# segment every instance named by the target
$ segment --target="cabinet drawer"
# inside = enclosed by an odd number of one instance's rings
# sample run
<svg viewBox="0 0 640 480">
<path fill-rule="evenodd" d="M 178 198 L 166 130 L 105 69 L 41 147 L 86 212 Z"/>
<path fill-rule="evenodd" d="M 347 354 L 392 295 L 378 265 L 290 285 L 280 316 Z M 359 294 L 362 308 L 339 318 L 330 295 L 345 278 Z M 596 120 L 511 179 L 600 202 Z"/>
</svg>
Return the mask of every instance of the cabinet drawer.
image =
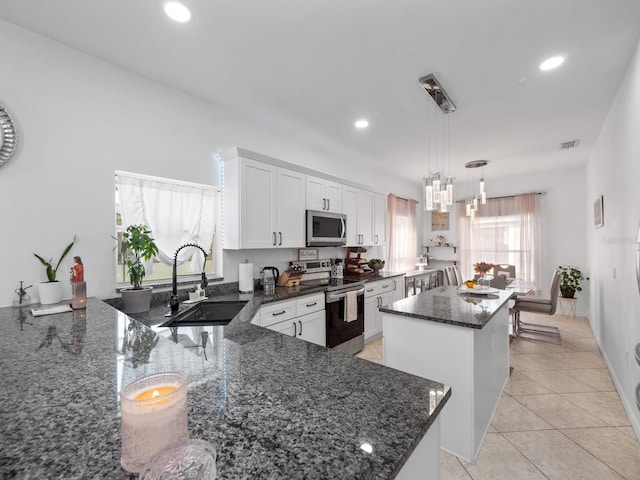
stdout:
<svg viewBox="0 0 640 480">
<path fill-rule="evenodd" d="M 394 284 L 394 279 L 389 279 L 372 282 L 367 282 L 365 285 L 365 298 L 382 294 L 389 292 L 393 292 L 397 283 L 397 280 Z"/>
<path fill-rule="evenodd" d="M 296 317 L 296 301 L 287 301 L 285 302 L 281 302 L 265 305 L 260 308 L 260 325 L 264 327 Z"/>
<path fill-rule="evenodd" d="M 309 295 L 296 300 L 296 315 L 300 316 L 315 312 L 317 311 L 324 310 L 325 306 L 325 296 L 323 292 L 319 294 Z"/>
</svg>

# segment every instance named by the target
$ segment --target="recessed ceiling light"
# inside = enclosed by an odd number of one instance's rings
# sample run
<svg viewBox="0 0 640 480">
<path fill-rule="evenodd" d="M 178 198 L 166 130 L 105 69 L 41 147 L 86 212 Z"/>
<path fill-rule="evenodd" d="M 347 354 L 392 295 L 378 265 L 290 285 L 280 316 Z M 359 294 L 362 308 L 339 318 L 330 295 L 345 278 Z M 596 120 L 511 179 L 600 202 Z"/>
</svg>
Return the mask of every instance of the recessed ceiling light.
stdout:
<svg viewBox="0 0 640 480">
<path fill-rule="evenodd" d="M 554 69 L 560 66 L 564 61 L 564 57 L 558 56 L 547 59 L 539 65 L 540 70 L 541 70 L 545 71 Z"/>
<path fill-rule="evenodd" d="M 368 121 L 364 119 L 360 119 L 355 122 L 355 127 L 361 129 L 367 128 L 369 126 L 369 122 Z"/>
<path fill-rule="evenodd" d="M 180 2 L 174 1 L 169 2 L 165 3 L 164 8 L 166 14 L 173 20 L 177 22 L 184 23 L 189 22 L 192 18 L 192 14 L 190 10 L 187 6 Z"/>
<path fill-rule="evenodd" d="M 373 449 L 372 445 L 371 445 L 368 443 L 363 443 L 360 447 L 362 450 L 368 453 L 372 453 Z"/>
</svg>

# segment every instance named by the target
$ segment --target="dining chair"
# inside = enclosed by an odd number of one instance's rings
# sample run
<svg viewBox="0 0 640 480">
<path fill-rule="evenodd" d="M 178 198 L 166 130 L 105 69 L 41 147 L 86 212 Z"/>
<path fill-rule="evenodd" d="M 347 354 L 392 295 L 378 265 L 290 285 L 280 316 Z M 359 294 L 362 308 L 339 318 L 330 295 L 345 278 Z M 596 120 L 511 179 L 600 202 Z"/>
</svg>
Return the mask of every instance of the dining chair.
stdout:
<svg viewBox="0 0 640 480">
<path fill-rule="evenodd" d="M 515 278 L 516 276 L 515 265 L 503 264 L 496 264 L 493 269 L 493 274 L 496 276 L 501 275 L 499 276 L 504 276 L 508 278 Z"/>
<path fill-rule="evenodd" d="M 559 288 L 561 279 L 561 273 L 556 271 L 552 280 L 549 298 L 531 297 L 527 296 L 521 297 L 517 297 L 513 306 L 510 310 L 514 317 L 514 336 L 522 336 L 534 340 L 548 341 L 559 344 L 561 340 L 559 329 L 553 326 L 522 322 L 520 319 L 520 313 L 523 312 L 551 315 L 555 313 L 558 303 Z M 540 336 L 542 337 L 527 337 L 526 334 Z"/>
<path fill-rule="evenodd" d="M 457 266 L 450 267 L 444 267 L 444 276 L 446 281 L 448 285 L 453 286 L 458 286 L 462 284 L 462 279 L 461 275 Z"/>
</svg>

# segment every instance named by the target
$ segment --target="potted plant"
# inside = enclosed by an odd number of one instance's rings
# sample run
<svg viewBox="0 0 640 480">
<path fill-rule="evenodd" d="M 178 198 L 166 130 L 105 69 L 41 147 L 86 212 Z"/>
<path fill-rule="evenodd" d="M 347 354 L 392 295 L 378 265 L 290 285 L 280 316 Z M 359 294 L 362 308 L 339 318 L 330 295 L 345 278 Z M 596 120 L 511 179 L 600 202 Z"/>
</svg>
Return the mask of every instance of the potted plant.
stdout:
<svg viewBox="0 0 640 480">
<path fill-rule="evenodd" d="M 148 311 L 150 306 L 152 287 L 142 287 L 141 283 L 146 274 L 145 268 L 143 262 L 152 259 L 158 252 L 158 248 L 153 237 L 148 227 L 144 225 L 131 225 L 124 231 L 121 247 L 121 252 L 125 256 L 130 282 L 133 288 L 127 289 L 122 289 L 121 293 L 124 305 L 123 311 L 126 313 L 138 313 Z"/>
<path fill-rule="evenodd" d="M 561 273 L 561 278 L 560 291 L 563 298 L 574 298 L 575 292 L 583 291 L 580 285 L 581 280 L 585 279 L 585 278 L 579 268 L 572 266 L 560 266 L 559 270 Z"/>
<path fill-rule="evenodd" d="M 54 259 L 47 260 L 34 252 L 34 255 L 46 269 L 45 270 L 48 281 L 39 284 L 38 289 L 41 304 L 52 304 L 60 302 L 62 299 L 62 283 L 57 280 L 57 272 L 60 265 L 75 243 L 75 235 L 73 240 L 64 250 L 54 268 L 52 263 Z"/>
</svg>

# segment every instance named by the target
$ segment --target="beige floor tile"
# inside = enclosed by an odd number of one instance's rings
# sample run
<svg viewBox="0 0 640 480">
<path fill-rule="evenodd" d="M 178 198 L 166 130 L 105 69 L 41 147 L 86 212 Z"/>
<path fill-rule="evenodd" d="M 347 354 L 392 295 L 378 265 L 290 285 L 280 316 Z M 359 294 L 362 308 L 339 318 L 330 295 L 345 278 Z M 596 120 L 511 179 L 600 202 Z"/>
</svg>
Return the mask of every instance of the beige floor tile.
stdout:
<svg viewBox="0 0 640 480">
<path fill-rule="evenodd" d="M 505 393 L 512 395 L 543 394 L 548 393 L 552 393 L 552 391 L 534 380 L 521 371 L 514 370 L 509 379 L 505 387 Z"/>
<path fill-rule="evenodd" d="M 554 393 L 592 392 L 595 390 L 593 388 L 561 372 L 554 370 L 548 371 L 534 371 L 523 373 L 524 376 L 532 380 L 545 387 Z M 539 392 L 531 392 L 535 394 Z"/>
<path fill-rule="evenodd" d="M 598 368 L 594 369 L 583 369 L 563 370 L 562 372 L 581 382 L 590 386 L 598 391 L 605 392 L 614 392 L 615 388 L 608 371 L 606 368 Z"/>
<path fill-rule="evenodd" d="M 562 352 L 562 346 L 555 345 L 551 343 L 531 340 L 524 338 L 514 338 L 510 344 L 510 351 L 513 353 L 555 353 Z"/>
<path fill-rule="evenodd" d="M 612 427 L 596 428 L 566 429 L 560 431 L 576 443 L 620 474 L 627 480 L 640 480 L 640 445 L 636 442 L 630 442 L 627 436 L 616 428 Z"/>
<path fill-rule="evenodd" d="M 593 393 L 570 393 L 560 395 L 564 398 L 604 422 L 609 426 L 623 426 L 630 425 L 628 417 L 616 392 L 597 392 Z"/>
<path fill-rule="evenodd" d="M 383 354 L 383 341 L 382 337 L 378 337 L 380 338 L 377 338 L 371 342 L 370 343 L 374 349 L 378 352 L 378 354 L 382 356 Z"/>
<path fill-rule="evenodd" d="M 440 480 L 472 480 L 456 456 L 441 449 L 440 460 Z"/>
<path fill-rule="evenodd" d="M 632 426 L 625 426 L 623 427 L 616 427 L 616 429 L 628 437 L 632 439 L 636 442 L 638 442 L 638 438 L 635 433 Z"/>
<path fill-rule="evenodd" d="M 577 406 L 561 395 L 553 394 L 548 395 L 536 395 L 516 396 L 512 397 L 553 427 L 556 428 L 571 428 L 607 426 L 603 421 Z"/>
<path fill-rule="evenodd" d="M 546 476 L 552 480 L 603 480 L 614 479 L 619 480 L 623 478 L 610 468 L 557 430 L 548 430 L 544 431 L 520 432 L 506 433 L 502 435 L 513 445 Z"/>
<path fill-rule="evenodd" d="M 549 366 L 547 362 L 544 361 L 544 355 L 538 354 L 510 354 L 510 365 L 517 371 L 525 372 L 528 371 L 545 370 L 554 369 L 554 366 Z"/>
<path fill-rule="evenodd" d="M 587 337 L 575 336 L 565 333 L 563 336 L 561 332 L 562 338 L 562 346 L 565 351 L 587 351 L 595 353 L 600 355 L 600 352 L 596 342 L 592 337 Z"/>
<path fill-rule="evenodd" d="M 501 398 L 491 423 L 497 432 L 504 432 L 551 429 L 551 425 L 546 422 L 513 398 L 504 394 Z"/>
<path fill-rule="evenodd" d="M 356 354 L 357 357 L 376 363 L 383 364 L 382 357 L 378 351 L 376 350 L 374 346 L 370 344 L 366 344 L 363 350 Z"/>
<path fill-rule="evenodd" d="M 509 480 L 516 479 L 520 480 L 537 479 L 543 480 L 547 478 L 513 446 L 500 434 L 493 433 L 486 436 L 481 450 L 474 464 L 463 461 L 461 463 L 471 476 L 472 480 Z"/>
</svg>

